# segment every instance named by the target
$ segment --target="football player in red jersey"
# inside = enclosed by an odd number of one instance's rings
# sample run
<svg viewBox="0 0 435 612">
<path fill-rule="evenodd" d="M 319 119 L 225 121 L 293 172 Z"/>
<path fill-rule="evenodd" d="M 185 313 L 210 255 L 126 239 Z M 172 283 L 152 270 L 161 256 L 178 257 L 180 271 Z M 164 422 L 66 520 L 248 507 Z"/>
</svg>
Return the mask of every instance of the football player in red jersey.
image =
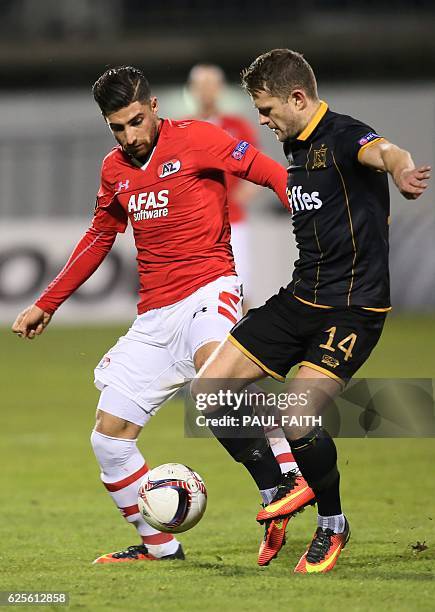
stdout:
<svg viewBox="0 0 435 612">
<path fill-rule="evenodd" d="M 136 527 L 143 543 L 119 552 L 102 555 L 95 562 L 105 563 L 184 558 L 181 545 L 171 534 L 161 533 L 150 527 L 138 512 L 137 495 L 140 482 L 149 467 L 136 445 L 139 433 L 163 402 L 173 396 L 186 380 L 191 379 L 241 316 L 241 288 L 235 272 L 230 242 L 225 173 L 229 173 L 275 190 L 283 203 L 287 205 L 285 169 L 258 151 L 245 140 L 238 141 L 216 126 L 200 121 L 174 121 L 159 118 L 157 98 L 151 95 L 148 83 L 141 70 L 124 66 L 106 71 L 93 86 L 94 97 L 118 144 L 104 159 L 93 221 L 64 267 L 35 303 L 18 315 L 12 329 L 18 336 L 33 339 L 44 331 L 58 307 L 96 270 L 110 250 L 118 233 L 125 231 L 128 223 L 132 225 L 137 251 L 137 262 L 140 281 L 138 315 L 130 329 L 102 359 L 95 370 L 95 382 L 101 393 L 91 443 L 101 470 L 102 481 L 123 516 Z M 274 497 L 277 490 L 295 493 L 295 485 L 307 490 L 303 479 L 282 482 L 280 468 L 265 438 L 263 429 L 259 427 L 255 438 L 219 440 L 234 458 L 244 464 L 253 477 L 266 504 Z"/>
</svg>

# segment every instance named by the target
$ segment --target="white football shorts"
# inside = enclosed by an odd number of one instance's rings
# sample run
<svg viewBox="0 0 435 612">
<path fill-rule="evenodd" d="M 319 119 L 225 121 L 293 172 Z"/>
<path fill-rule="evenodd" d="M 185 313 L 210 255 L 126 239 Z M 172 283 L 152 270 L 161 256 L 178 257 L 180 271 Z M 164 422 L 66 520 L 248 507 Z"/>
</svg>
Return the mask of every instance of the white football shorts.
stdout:
<svg viewBox="0 0 435 612">
<path fill-rule="evenodd" d="M 195 376 L 193 357 L 198 349 L 209 342 L 224 340 L 233 326 L 242 316 L 241 282 L 236 276 L 220 277 L 176 304 L 148 311 L 137 317 L 125 336 L 120 337 L 116 345 L 105 354 L 95 369 L 95 385 L 101 391 L 108 386 L 133 401 L 106 405 L 100 402 L 98 407 L 103 410 L 142 427 L 165 401 L 169 399 L 185 384 Z"/>
</svg>

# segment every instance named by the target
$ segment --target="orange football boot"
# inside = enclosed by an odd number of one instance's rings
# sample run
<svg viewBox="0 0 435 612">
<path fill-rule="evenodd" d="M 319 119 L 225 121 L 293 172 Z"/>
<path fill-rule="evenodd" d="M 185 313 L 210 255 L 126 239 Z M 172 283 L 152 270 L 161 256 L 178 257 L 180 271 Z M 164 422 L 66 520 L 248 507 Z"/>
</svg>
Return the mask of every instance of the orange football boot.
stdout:
<svg viewBox="0 0 435 612">
<path fill-rule="evenodd" d="M 265 522 L 265 534 L 260 546 L 258 557 L 258 565 L 263 566 L 267 566 L 273 559 L 277 557 L 278 553 L 286 541 L 285 531 L 291 516 L 289 516 L 284 518 L 272 519 Z"/>
<path fill-rule="evenodd" d="M 156 557 L 150 554 L 146 546 L 143 544 L 141 545 L 131 546 L 122 551 L 105 554 L 99 557 L 93 561 L 94 564 L 115 563 L 120 563 L 139 561 L 156 561 L 178 559 L 183 561 L 185 558 L 181 543 L 175 553 L 161 557 Z"/>
<path fill-rule="evenodd" d="M 307 550 L 301 558 L 295 568 L 294 573 L 325 573 L 333 569 L 343 548 L 344 548 L 350 537 L 350 528 L 347 520 L 345 520 L 345 528 L 343 532 L 338 534 L 329 529 L 325 529 L 318 527 L 312 541 Z"/>
<path fill-rule="evenodd" d="M 261 523 L 271 519 L 282 518 L 300 511 L 308 505 L 315 505 L 315 494 L 309 486 L 304 478 L 296 471 L 290 471 L 283 475 L 281 482 L 278 486 L 278 490 L 271 503 L 263 507 L 257 515 L 256 520 Z"/>
</svg>

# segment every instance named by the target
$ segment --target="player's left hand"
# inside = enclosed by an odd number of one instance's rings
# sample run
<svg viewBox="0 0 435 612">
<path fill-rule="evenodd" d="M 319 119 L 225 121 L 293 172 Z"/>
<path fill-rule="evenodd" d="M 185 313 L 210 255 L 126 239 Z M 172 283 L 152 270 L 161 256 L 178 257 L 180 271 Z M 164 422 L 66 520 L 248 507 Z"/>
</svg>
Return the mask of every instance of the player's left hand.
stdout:
<svg viewBox="0 0 435 612">
<path fill-rule="evenodd" d="M 428 186 L 428 181 L 431 176 L 431 166 L 420 166 L 422 167 L 411 169 L 403 169 L 395 181 L 399 190 L 404 197 L 408 199 L 416 199 L 423 193 Z"/>
</svg>

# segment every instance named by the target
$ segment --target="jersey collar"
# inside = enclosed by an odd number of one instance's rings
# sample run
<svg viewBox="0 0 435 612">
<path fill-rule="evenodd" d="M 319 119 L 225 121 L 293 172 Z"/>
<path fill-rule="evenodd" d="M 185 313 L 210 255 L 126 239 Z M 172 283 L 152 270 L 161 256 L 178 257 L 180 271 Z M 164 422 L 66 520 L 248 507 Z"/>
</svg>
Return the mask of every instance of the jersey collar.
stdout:
<svg viewBox="0 0 435 612">
<path fill-rule="evenodd" d="M 320 105 L 318 109 L 310 121 L 304 129 L 299 135 L 296 140 L 301 141 L 306 141 L 311 135 L 322 119 L 326 113 L 328 109 L 328 104 L 321 100 Z"/>
</svg>

